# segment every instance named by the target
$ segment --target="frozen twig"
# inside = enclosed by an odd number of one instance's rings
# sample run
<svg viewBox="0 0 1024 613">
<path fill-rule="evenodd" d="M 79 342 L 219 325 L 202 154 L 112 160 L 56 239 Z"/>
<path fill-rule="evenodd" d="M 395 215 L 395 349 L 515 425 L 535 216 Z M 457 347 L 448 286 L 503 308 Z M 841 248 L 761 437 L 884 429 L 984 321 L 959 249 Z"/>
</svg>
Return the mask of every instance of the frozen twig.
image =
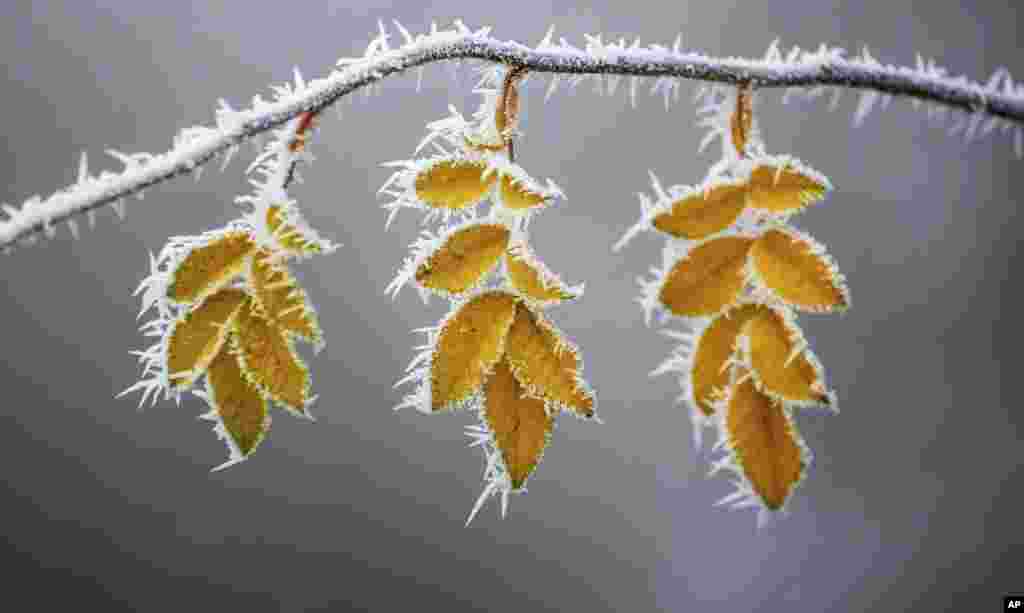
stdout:
<svg viewBox="0 0 1024 613">
<path fill-rule="evenodd" d="M 473 31 L 458 21 L 451 30 L 431 29 L 430 33 L 414 36 L 402 30 L 403 46 L 392 47 L 384 24 L 361 57 L 339 60 L 339 68 L 324 78 L 307 81 L 296 74 L 296 85 L 275 88 L 276 98 L 270 103 L 257 96 L 249 110 L 236 111 L 222 103 L 215 128 L 191 128 L 181 133 L 170 150 L 160 155 L 111 153 L 125 165 L 120 172 L 103 171 L 99 176 L 81 176 L 78 181 L 46 198 L 30 197 L 20 207 L 2 206 L 8 217 L 0 222 L 0 250 L 8 250 L 20 241 L 29 242 L 39 233 L 51 234 L 56 225 L 106 205 L 120 207 L 128 196 L 140 197 L 145 189 L 173 178 L 199 171 L 203 165 L 236 149 L 241 143 L 282 125 L 304 113 L 316 114 L 349 94 L 371 86 L 389 76 L 436 62 L 474 59 L 521 67 L 537 73 L 567 74 L 579 78 L 610 75 L 667 79 L 689 79 L 731 84 L 749 83 L 758 88 L 819 88 L 831 86 L 908 98 L 935 106 L 987 117 L 1012 130 L 1019 150 L 1024 123 L 1024 86 L 1015 83 L 1003 69 L 986 83 L 950 76 L 932 62 L 919 61 L 916 68 L 882 65 L 865 51 L 860 57 L 846 58 L 842 50 L 824 47 L 814 53 L 795 49 L 783 56 L 774 44 L 764 58 L 717 58 L 664 46 L 601 42 L 600 36 L 590 36 L 582 49 L 562 40 L 556 45 L 548 35 L 537 48 L 491 38 L 489 28 Z M 867 114 L 867 105 L 862 103 L 857 119 Z M 635 79 L 630 90 L 635 97 Z"/>
</svg>

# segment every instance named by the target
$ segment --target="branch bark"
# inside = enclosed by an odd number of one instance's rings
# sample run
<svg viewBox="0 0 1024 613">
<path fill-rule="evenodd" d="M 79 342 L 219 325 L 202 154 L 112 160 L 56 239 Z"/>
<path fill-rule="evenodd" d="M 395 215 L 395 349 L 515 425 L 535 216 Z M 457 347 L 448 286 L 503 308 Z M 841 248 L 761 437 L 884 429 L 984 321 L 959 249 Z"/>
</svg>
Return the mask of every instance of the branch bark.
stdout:
<svg viewBox="0 0 1024 613">
<path fill-rule="evenodd" d="M 248 110 L 238 112 L 225 107 L 218 112 L 216 128 L 194 128 L 181 134 L 172 149 L 160 155 L 136 154 L 128 156 L 111 152 L 126 165 L 120 173 L 104 172 L 95 177 L 89 175 L 83 163 L 78 181 L 45 199 L 34 197 L 18 208 L 3 205 L 9 219 L 0 222 L 0 250 L 6 251 L 19 242 L 30 242 L 40 233 L 52 234 L 56 225 L 106 205 L 116 205 L 152 186 L 192 172 L 220 156 L 232 154 L 243 142 L 307 113 L 315 115 L 347 95 L 406 70 L 441 61 L 474 59 L 521 67 L 532 72 L 583 75 L 592 74 L 698 80 L 728 84 L 748 83 L 757 88 L 808 88 L 831 86 L 912 98 L 956 109 L 970 116 L 974 123 L 984 120 L 1020 131 L 1024 125 L 1024 86 L 1015 84 L 1006 73 L 998 72 L 986 85 L 960 77 L 948 77 L 943 70 L 918 62 L 917 69 L 882 65 L 867 55 L 848 59 L 838 50 L 825 48 L 817 52 L 794 52 L 784 60 L 776 50 L 763 59 L 719 58 L 657 46 L 644 47 L 602 43 L 591 37 L 583 50 L 565 43 L 551 45 L 550 34 L 535 48 L 491 38 L 486 29 L 474 33 L 457 21 L 455 30 L 412 36 L 399 26 L 406 44 L 391 50 L 384 27 L 362 58 L 338 62 L 346 65 L 323 79 L 296 84 L 295 90 L 280 94 L 275 102 L 258 103 Z"/>
</svg>

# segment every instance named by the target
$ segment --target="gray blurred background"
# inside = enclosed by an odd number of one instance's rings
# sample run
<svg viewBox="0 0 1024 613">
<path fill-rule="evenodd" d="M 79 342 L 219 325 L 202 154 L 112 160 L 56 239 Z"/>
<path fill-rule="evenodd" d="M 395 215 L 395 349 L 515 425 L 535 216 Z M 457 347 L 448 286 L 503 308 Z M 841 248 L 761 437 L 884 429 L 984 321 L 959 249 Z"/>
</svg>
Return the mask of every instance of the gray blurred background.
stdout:
<svg viewBox="0 0 1024 613">
<path fill-rule="evenodd" d="M 411 289 L 392 301 L 383 292 L 419 228 L 419 215 L 404 211 L 387 234 L 375 192 L 389 173 L 379 162 L 409 157 L 427 121 L 444 116 L 449 101 L 467 113 L 476 107 L 473 72 L 435 66 L 417 95 L 414 73 L 387 80 L 380 95 L 345 102 L 341 121 L 329 112 L 312 149 L 318 158 L 294 191 L 313 224 L 345 247 L 296 268 L 320 312 L 329 347 L 311 362 L 318 402 L 315 425 L 276 412 L 270 438 L 250 461 L 216 474 L 207 471 L 226 457 L 196 398 L 136 412 L 136 398 L 113 398 L 139 374 L 129 350 L 142 347 L 132 291 L 169 235 L 198 233 L 236 217 L 231 200 L 248 189 L 241 171 L 254 155 L 250 148 L 223 174 L 208 168 L 200 183 L 180 179 L 131 202 L 121 224 L 109 208 L 77 243 L 62 227 L 58 238 L 3 258 L 0 509 L 5 601 L 30 598 L 38 611 L 69 605 L 106 611 L 492 610 L 497 611 L 993 611 L 1003 592 L 1024 589 L 1024 537 L 1021 522 L 1024 417 L 1013 381 L 1021 349 L 1017 323 L 1024 302 L 1011 277 L 1024 220 L 1017 211 L 1024 167 L 1002 134 L 966 146 L 901 101 L 851 130 L 854 94 L 829 114 L 826 100 L 781 104 L 779 91 L 762 96 L 760 121 L 770 150 L 795 154 L 830 176 L 838 190 L 797 223 L 829 246 L 853 289 L 854 309 L 844 317 L 806 317 L 803 324 L 841 399 L 842 414 L 799 419 L 817 459 L 786 520 L 757 532 L 753 514 L 712 507 L 730 488 L 725 478 L 705 479 L 706 459 L 694 453 L 689 420 L 673 377 L 647 378 L 673 345 L 641 319 L 635 279 L 659 258 L 661 240 L 645 234 L 618 255 L 609 249 L 639 214 L 634 192 L 648 189 L 648 167 L 668 183 L 694 183 L 718 153 L 695 154 L 701 134 L 688 101 L 665 111 L 661 99 L 642 95 L 632 111 L 625 86 L 612 98 L 596 96 L 589 83 L 542 104 L 547 78 L 528 82 L 520 160 L 536 176 L 555 178 L 570 197 L 534 223 L 533 244 L 550 268 L 588 287 L 584 300 L 554 312 L 555 321 L 582 346 L 605 426 L 563 419 L 528 495 L 515 497 L 505 522 L 491 503 L 467 530 L 462 523 L 481 486 L 481 454 L 466 448 L 462 430 L 474 417 L 391 412 L 404 390 L 392 390 L 420 339 L 408 330 L 434 323 L 446 309 L 437 299 L 425 308 Z M 584 32 L 667 44 L 682 30 L 686 47 L 721 54 L 760 55 L 775 36 L 787 45 L 869 47 L 883 62 L 912 63 L 915 51 L 983 81 L 1001 64 L 1022 77 L 1019 3 L 892 0 L 886 2 L 450 3 L 427 6 L 396 2 L 71 2 L 15 0 L 1 7 L 0 201 L 17 202 L 72 182 L 81 150 L 89 150 L 93 170 L 118 167 L 102 150 L 163 152 L 179 128 L 210 123 L 219 96 L 240 107 L 299 66 L 308 77 L 323 76 L 339 56 L 361 54 L 379 19 L 397 18 L 415 32 L 460 16 L 471 26 L 494 25 L 498 37 L 536 43 L 553 22 L 558 34 L 582 45 Z"/>
</svg>

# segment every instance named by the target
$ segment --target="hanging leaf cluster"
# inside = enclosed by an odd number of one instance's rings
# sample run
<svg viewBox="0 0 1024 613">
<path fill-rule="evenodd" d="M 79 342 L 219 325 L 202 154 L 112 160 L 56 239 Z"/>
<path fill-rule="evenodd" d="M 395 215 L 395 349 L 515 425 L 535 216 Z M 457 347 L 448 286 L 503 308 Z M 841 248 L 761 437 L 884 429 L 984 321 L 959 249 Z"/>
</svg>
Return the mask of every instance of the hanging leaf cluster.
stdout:
<svg viewBox="0 0 1024 613">
<path fill-rule="evenodd" d="M 470 520 L 489 497 L 500 494 L 503 514 L 511 493 L 522 491 L 543 457 L 559 413 L 567 412 L 584 419 L 596 419 L 594 393 L 582 377 L 583 365 L 578 348 L 545 317 L 544 309 L 581 297 L 583 287 L 566 284 L 539 260 L 529 245 L 528 222 L 563 193 L 550 180 L 544 187 L 512 160 L 512 140 L 517 128 L 519 85 L 525 74 L 513 68 L 505 74 L 500 90 L 480 89 L 485 99 L 471 122 L 452 109 L 452 116 L 429 125 L 430 134 L 423 144 L 432 143 L 440 153 L 431 158 L 392 163 L 399 168 L 381 189 L 394 199 L 384 206 L 393 214 L 402 207 L 426 211 L 426 222 L 443 221 L 437 232 L 425 231 L 387 290 L 396 294 L 405 284 L 414 284 L 425 300 L 432 294 L 451 300 L 451 311 L 437 326 L 426 331 L 428 338 L 400 383 L 415 383 L 416 389 L 399 405 L 430 413 L 469 409 L 479 413 L 480 423 L 467 428 L 475 443 L 486 450 L 485 488 L 470 516 Z M 483 84 L 496 84 L 499 73 L 486 73 Z M 486 214 L 479 210 L 485 201 L 490 205 Z"/>
<path fill-rule="evenodd" d="M 623 239 L 627 240 L 640 230 L 652 230 L 668 237 L 664 266 L 644 282 L 641 301 L 649 313 L 655 311 L 690 322 L 693 331 L 674 335 L 685 342 L 655 373 L 678 372 L 693 412 L 696 441 L 704 425 L 716 425 L 726 457 L 715 464 L 715 471 L 726 468 L 736 473 L 738 491 L 725 500 L 738 506 L 756 506 L 766 513 L 782 510 L 805 475 L 812 456 L 795 426 L 794 411 L 812 406 L 836 410 L 836 395 L 826 387 L 824 370 L 797 324 L 795 312 L 829 313 L 845 311 L 851 303 L 844 277 L 819 243 L 788 224 L 789 218 L 822 199 L 832 186 L 824 176 L 793 157 L 766 154 L 754 118 L 752 89 L 743 87 L 709 92 L 711 119 L 704 121 L 723 142 L 724 156 L 700 185 L 663 188 L 654 176 L 655 201 L 642 197 L 642 219 Z"/>
<path fill-rule="evenodd" d="M 256 167 L 266 180 L 256 182 L 256 194 L 238 199 L 250 206 L 247 215 L 223 228 L 195 237 L 175 237 L 151 263 L 152 274 L 140 284 L 144 312 L 154 307 L 158 315 L 142 327 L 144 332 L 159 339 L 149 350 L 137 352 L 144 368 L 143 379 L 125 391 L 143 391 L 140 407 L 149 396 L 155 402 L 161 394 L 178 399 L 185 390 L 204 398 L 212 409 L 205 417 L 215 422 L 215 430 L 227 444 L 230 456 L 222 467 L 246 459 L 266 437 L 271 421 L 269 407 L 274 404 L 294 415 L 310 418 L 309 408 L 313 401 L 309 368 L 294 346 L 299 341 L 311 344 L 318 352 L 325 344 L 314 307 L 288 266 L 288 261 L 332 251 L 335 247 L 317 235 L 304 220 L 295 202 L 287 199 L 284 192 L 311 124 L 302 116 L 291 126 L 285 128 Z M 206 386 L 197 387 L 203 377 Z"/>
</svg>

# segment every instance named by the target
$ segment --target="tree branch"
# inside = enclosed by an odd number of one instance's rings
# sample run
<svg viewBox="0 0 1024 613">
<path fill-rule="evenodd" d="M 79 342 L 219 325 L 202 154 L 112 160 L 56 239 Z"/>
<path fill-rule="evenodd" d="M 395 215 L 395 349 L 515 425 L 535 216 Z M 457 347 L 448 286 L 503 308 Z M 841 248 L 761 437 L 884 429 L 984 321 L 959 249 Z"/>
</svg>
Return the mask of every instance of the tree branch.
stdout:
<svg viewBox="0 0 1024 613">
<path fill-rule="evenodd" d="M 18 208 L 3 205 L 9 219 L 0 222 L 0 249 L 7 251 L 17 242 L 32 242 L 41 231 L 52 235 L 55 224 L 67 221 L 75 233 L 75 217 L 106 205 L 119 206 L 128 196 L 141 196 L 144 189 L 194 171 L 223 154 L 226 162 L 243 142 L 306 113 L 316 114 L 345 96 L 405 70 L 439 61 L 473 59 L 527 68 L 532 72 L 580 75 L 620 75 L 638 77 L 655 77 L 669 92 L 681 78 L 729 84 L 748 83 L 758 88 L 817 88 L 829 86 L 866 91 L 857 113 L 858 119 L 869 110 L 878 93 L 911 98 L 958 110 L 969 120 L 971 133 L 983 122 L 985 133 L 997 127 L 1014 130 L 1019 151 L 1024 117 L 1024 85 L 1016 84 L 1005 70 L 997 71 L 987 84 L 948 76 L 944 70 L 919 59 L 915 68 L 881 65 L 865 51 L 859 57 L 846 59 L 843 50 L 824 47 L 812 53 L 793 49 L 784 59 L 774 44 L 762 59 L 718 58 L 680 51 L 678 38 L 673 48 L 601 42 L 600 37 L 588 37 L 584 48 L 551 43 L 551 31 L 536 48 L 490 38 L 488 29 L 473 32 L 457 21 L 454 30 L 438 31 L 435 26 L 429 34 L 412 36 L 396 22 L 405 44 L 392 50 L 383 25 L 361 58 L 339 60 L 340 68 L 325 78 L 305 83 L 297 73 L 295 86 L 276 87 L 277 98 L 273 103 L 256 99 L 251 110 L 235 111 L 222 101 L 215 128 L 191 128 L 178 135 L 172 149 L 160 155 L 111 153 L 126 165 L 122 172 L 89 176 L 84 157 L 77 182 L 45 199 L 35 196 Z"/>
</svg>

